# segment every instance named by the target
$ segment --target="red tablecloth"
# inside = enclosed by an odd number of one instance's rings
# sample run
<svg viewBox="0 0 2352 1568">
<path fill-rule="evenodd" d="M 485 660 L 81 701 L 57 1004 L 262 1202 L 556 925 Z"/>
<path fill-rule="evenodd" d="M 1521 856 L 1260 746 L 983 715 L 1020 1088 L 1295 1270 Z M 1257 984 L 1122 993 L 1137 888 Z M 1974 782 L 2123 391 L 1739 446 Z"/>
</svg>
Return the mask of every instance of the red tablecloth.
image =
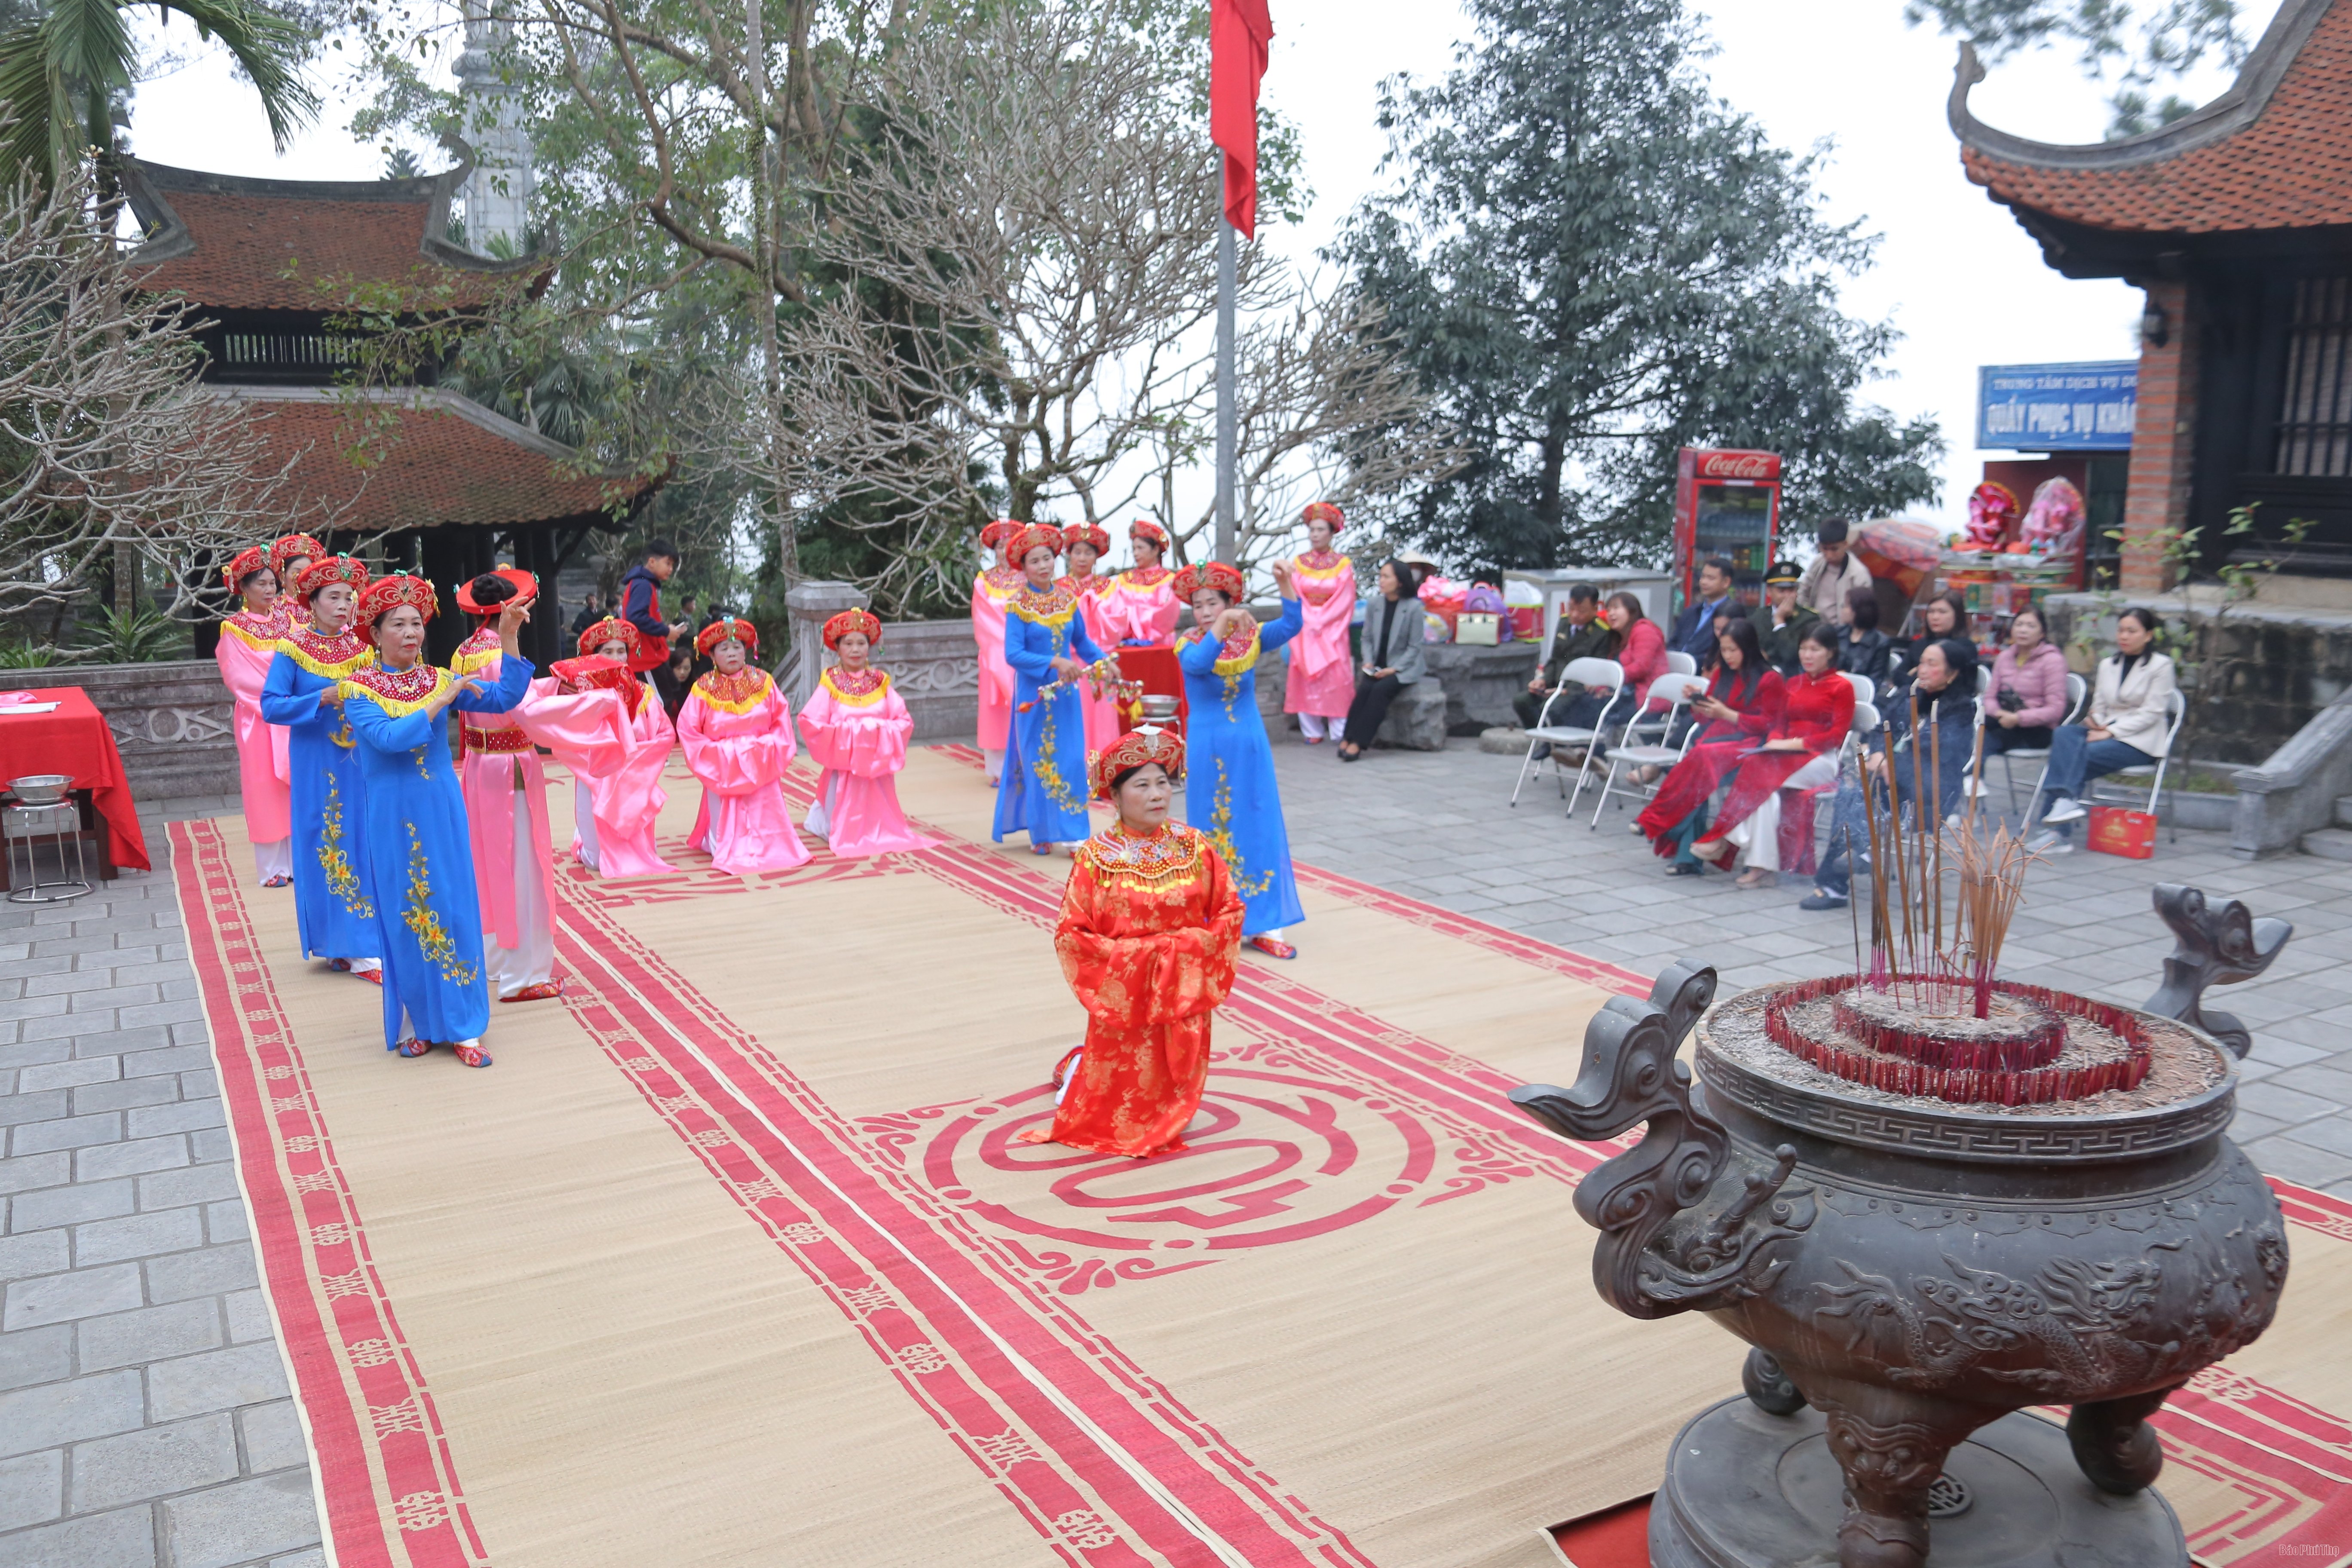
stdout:
<svg viewBox="0 0 2352 1568">
<path fill-rule="evenodd" d="M 1190 712 L 1177 653 L 1173 648 L 1118 647 L 1115 653 L 1122 679 L 1140 684 L 1146 694 L 1173 696 L 1179 700 L 1178 716 L 1180 723 Z"/>
<path fill-rule="evenodd" d="M 12 778 L 32 774 L 71 773 L 75 788 L 90 790 L 95 806 L 110 829 L 110 860 L 116 868 L 145 870 L 151 866 L 119 751 L 105 720 L 80 687 L 58 687 L 34 690 L 35 700 L 60 704 L 49 712 L 17 715 L 0 706 L 0 784 Z"/>
</svg>

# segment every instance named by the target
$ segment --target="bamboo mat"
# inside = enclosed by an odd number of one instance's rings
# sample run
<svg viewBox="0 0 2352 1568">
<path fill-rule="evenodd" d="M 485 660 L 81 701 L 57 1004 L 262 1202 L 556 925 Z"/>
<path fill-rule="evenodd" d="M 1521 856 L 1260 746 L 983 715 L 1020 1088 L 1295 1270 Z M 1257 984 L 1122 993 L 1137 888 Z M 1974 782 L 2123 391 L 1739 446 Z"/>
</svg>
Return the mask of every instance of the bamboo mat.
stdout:
<svg viewBox="0 0 2352 1568">
<path fill-rule="evenodd" d="M 1548 1527 L 1649 1491 L 1679 1421 L 1736 1386 L 1743 1347 L 1696 1318 L 1638 1324 L 1603 1309 L 1589 1285 L 1590 1231 L 1570 1208 L 1573 1182 L 1612 1151 L 1560 1142 L 1507 1109 L 1508 1087 L 1574 1074 L 1584 1021 L 1612 992 L 1647 990 L 1645 978 L 1306 867 L 1297 963 L 1244 958 L 1189 1155 L 1136 1164 L 1011 1141 L 1049 1112 L 1045 1073 L 1084 1026 L 1046 940 L 1067 861 L 985 845 L 991 798 L 963 748 L 914 753 L 900 793 L 940 848 L 739 880 L 683 848 L 697 787 L 675 776 L 662 826 L 677 874 L 604 884 L 559 855 L 561 1002 L 499 1007 L 488 1072 L 383 1053 L 373 987 L 295 961 L 290 897 L 257 889 L 234 821 L 174 826 L 174 864 L 267 1281 L 310 1436 L 339 1564 L 1038 1563 L 1554 1564 Z M 2178 1401 L 2165 1488 L 2213 1563 L 2347 1535 L 2343 1518 L 2352 1210 L 2291 1188 L 2295 1269 L 2280 1326 Z M 558 780 L 550 815 L 568 842 L 569 786 Z"/>
</svg>

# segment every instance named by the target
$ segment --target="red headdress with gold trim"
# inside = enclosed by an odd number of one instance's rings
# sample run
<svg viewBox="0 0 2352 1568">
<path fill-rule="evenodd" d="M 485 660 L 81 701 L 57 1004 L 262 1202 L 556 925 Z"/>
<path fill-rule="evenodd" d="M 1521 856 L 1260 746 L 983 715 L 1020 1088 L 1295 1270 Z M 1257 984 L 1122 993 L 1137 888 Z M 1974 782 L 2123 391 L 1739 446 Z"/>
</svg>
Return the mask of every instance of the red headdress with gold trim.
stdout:
<svg viewBox="0 0 2352 1568">
<path fill-rule="evenodd" d="M 1301 524 L 1311 524 L 1318 521 L 1328 522 L 1335 535 L 1345 526 L 1344 513 L 1336 503 L 1319 500 L 1307 505 L 1301 514 Z"/>
<path fill-rule="evenodd" d="M 1172 780 L 1182 777 L 1185 751 L 1183 738 L 1175 731 L 1145 726 L 1126 732 L 1089 760 L 1089 780 L 1096 798 L 1110 799 L 1114 780 L 1122 773 L 1155 762 L 1163 767 Z"/>
<path fill-rule="evenodd" d="M 635 660 L 640 651 L 642 636 L 633 624 L 617 616 L 608 616 L 593 624 L 583 632 L 578 640 L 578 654 L 583 658 L 593 657 L 604 642 L 616 640 L 623 642 L 627 647 L 626 659 Z"/>
<path fill-rule="evenodd" d="M 437 597 L 431 584 L 421 578 L 403 574 L 388 575 L 373 581 L 362 593 L 354 625 L 362 636 L 373 642 L 376 621 L 392 610 L 404 605 L 415 607 L 428 623 L 437 614 Z"/>
<path fill-rule="evenodd" d="M 241 579 L 257 572 L 267 569 L 275 573 L 266 548 L 254 546 L 238 552 L 224 569 L 225 583 L 232 593 L 237 592 Z"/>
<path fill-rule="evenodd" d="M 306 534 L 296 533 L 280 537 L 269 546 L 268 560 L 271 569 L 283 582 L 285 575 L 285 563 L 288 560 L 299 558 L 314 562 L 329 553 L 320 542 Z"/>
<path fill-rule="evenodd" d="M 1169 543 L 1169 537 L 1165 530 L 1156 523 L 1146 520 L 1138 520 L 1131 523 L 1129 532 L 1130 540 L 1142 539 L 1153 542 L 1159 546 L 1164 554 Z"/>
<path fill-rule="evenodd" d="M 505 566 L 490 574 L 511 584 L 517 592 L 506 599 L 489 604 L 478 603 L 472 593 L 472 578 L 458 587 L 455 596 L 458 608 L 466 614 L 479 616 L 499 615 L 509 605 L 531 603 L 540 589 L 536 578 L 530 572 Z"/>
<path fill-rule="evenodd" d="M 1062 547 L 1065 552 L 1079 544 L 1091 545 L 1099 555 L 1108 552 L 1112 540 L 1108 531 L 1098 526 L 1081 523 L 1066 526 L 1062 534 Z"/>
<path fill-rule="evenodd" d="M 702 629 L 696 638 L 697 651 L 707 657 L 721 643 L 731 640 L 742 643 L 748 653 L 756 654 L 758 646 L 758 634 L 755 626 L 749 620 L 737 617 L 721 618 Z"/>
<path fill-rule="evenodd" d="M 1051 525 L 1034 523 L 1023 526 L 1006 539 L 1004 546 L 1006 563 L 1020 566 L 1033 549 L 1043 547 L 1050 550 L 1058 556 L 1061 552 L 1063 537 L 1060 530 Z"/>
<path fill-rule="evenodd" d="M 317 591 L 332 583 L 344 583 L 357 594 L 366 587 L 369 574 L 364 563 L 347 555 L 336 555 L 316 560 L 300 574 L 294 586 L 297 595 L 307 602 Z"/>
<path fill-rule="evenodd" d="M 1242 574 L 1235 568 L 1223 563 L 1212 562 L 1181 570 L 1174 578 L 1174 592 L 1180 604 L 1187 604 L 1201 588 L 1212 588 L 1223 593 L 1230 603 L 1239 603 L 1245 594 L 1245 582 Z"/>
<path fill-rule="evenodd" d="M 882 626 L 878 618 L 866 610 L 854 608 L 836 615 L 824 622 L 821 634 L 823 644 L 829 650 L 837 651 L 840 639 L 854 633 L 866 635 L 869 645 L 878 644 L 882 634 Z"/>
<path fill-rule="evenodd" d="M 1010 520 L 1000 520 L 990 523 L 982 530 L 980 537 L 983 548 L 997 549 L 1009 535 L 1018 530 L 1022 525 Z"/>
</svg>

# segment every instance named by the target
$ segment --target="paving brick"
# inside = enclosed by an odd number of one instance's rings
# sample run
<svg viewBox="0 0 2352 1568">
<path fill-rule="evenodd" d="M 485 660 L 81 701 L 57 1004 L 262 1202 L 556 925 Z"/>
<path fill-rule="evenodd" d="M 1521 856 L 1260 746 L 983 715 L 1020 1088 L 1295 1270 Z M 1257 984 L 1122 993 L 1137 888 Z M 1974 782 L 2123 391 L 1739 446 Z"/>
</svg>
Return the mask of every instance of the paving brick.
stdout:
<svg viewBox="0 0 2352 1568">
<path fill-rule="evenodd" d="M 59 1013 L 52 1016 L 26 1018 L 16 1023 L 19 1041 L 67 1042 L 65 1055 L 72 1055 L 69 1042 L 77 1037 L 97 1030 L 111 1029 L 115 1021 L 110 1015 Z"/>
<path fill-rule="evenodd" d="M 173 1000 L 123 1006 L 116 1014 L 121 1026 L 127 1028 L 156 1025 L 170 1025 L 200 1021 L 203 1016 L 203 1005 L 199 999 L 192 995 Z"/>
<path fill-rule="evenodd" d="M 86 1117 L 70 1117 L 17 1126 L 10 1133 L 12 1155 L 82 1147 L 118 1141 L 122 1135 L 122 1113 L 110 1112 Z"/>
<path fill-rule="evenodd" d="M 79 1364 L 84 1372 L 138 1365 L 219 1348 L 224 1342 L 222 1315 L 215 1299 L 208 1297 L 79 1321 L 73 1328 L 78 1339 Z"/>
<path fill-rule="evenodd" d="M 240 1472 L 233 1416 L 224 1413 L 77 1445 L 73 1449 L 69 1504 L 77 1513 L 153 1499 L 234 1479 Z"/>
<path fill-rule="evenodd" d="M 151 1258 L 145 1263 L 149 1300 L 159 1303 L 219 1294 L 255 1286 L 258 1283 L 249 1244 L 238 1243 Z"/>
<path fill-rule="evenodd" d="M 2242 1086 L 2239 1091 L 2239 1103 L 2258 1113 L 2292 1125 L 2342 1110 L 2338 1103 L 2315 1095 L 2301 1093 L 2283 1087 L 2273 1081 L 2266 1081 Z"/>
<path fill-rule="evenodd" d="M 120 1076 L 118 1058 L 99 1058 L 88 1059 L 77 1059 L 29 1067 L 23 1069 L 19 1081 L 19 1093 L 49 1089 L 68 1089 L 115 1079 Z"/>
<path fill-rule="evenodd" d="M 140 1266 L 132 1261 L 9 1282 L 0 1313 L 0 1330 L 8 1331 L 136 1308 L 142 1304 Z"/>
<path fill-rule="evenodd" d="M 2263 1173 L 2313 1186 L 2323 1187 L 2352 1177 L 2352 1157 L 2295 1141 L 2291 1135 L 2283 1134 L 2256 1141 L 2244 1150 Z"/>
<path fill-rule="evenodd" d="M 273 1342 L 257 1342 L 152 1363 L 146 1370 L 150 1420 L 160 1422 L 285 1397 L 289 1392 L 278 1347 Z"/>
<path fill-rule="evenodd" d="M 112 935 L 110 931 L 79 935 L 55 935 L 37 939 L 31 943 L 31 955 L 37 957 L 113 951 Z"/>
<path fill-rule="evenodd" d="M 83 1267 L 186 1250 L 205 1245 L 202 1208 L 191 1206 L 137 1214 L 83 1225 L 74 1229 L 74 1247 L 77 1262 Z"/>
<path fill-rule="evenodd" d="M 53 1152 L 15 1159 L 0 1160 L 0 1195 L 63 1184 L 71 1179 L 72 1154 L 68 1152 Z"/>
<path fill-rule="evenodd" d="M 174 1568 L 228 1568 L 265 1555 L 297 1550 L 317 1543 L 319 1536 L 316 1510 L 308 1470 L 297 1470 L 219 1487 L 172 1500 L 162 1506 Z"/>
<path fill-rule="evenodd" d="M 47 1189 L 16 1196 L 10 1205 L 12 1232 L 28 1231 L 113 1217 L 132 1213 L 136 1207 L 135 1185 L 128 1179 Z"/>
<path fill-rule="evenodd" d="M 231 1292 L 220 1298 L 227 1322 L 228 1339 L 235 1344 L 272 1337 L 275 1331 L 265 1299 L 258 1289 Z"/>
<path fill-rule="evenodd" d="M 249 1237 L 250 1230 L 245 1205 L 241 1199 L 229 1199 L 205 1205 L 205 1220 L 207 1238 L 214 1243 L 242 1241 Z"/>
<path fill-rule="evenodd" d="M 131 1055 L 165 1048 L 174 1044 L 168 1027 L 150 1026 L 135 1029 L 112 1029 L 100 1033 L 78 1034 L 72 1037 L 72 1055 L 77 1058 Z"/>
<path fill-rule="evenodd" d="M 75 1155 L 77 1176 L 85 1181 L 118 1176 L 131 1176 L 179 1168 L 191 1163 L 187 1137 L 176 1133 L 81 1149 Z"/>
<path fill-rule="evenodd" d="M 90 1515 L 0 1537 L 0 1568 L 154 1568 L 154 1528 L 151 1508 L 139 1506 L 100 1515 Z"/>
<path fill-rule="evenodd" d="M 217 1099 L 142 1107 L 126 1112 L 128 1135 L 135 1139 L 225 1125 L 225 1108 Z"/>
<path fill-rule="evenodd" d="M 63 1512 L 64 1451 L 60 1449 L 22 1456 L 0 1462 L 0 1533 L 54 1520 Z"/>
<path fill-rule="evenodd" d="M 172 1044 L 176 1047 L 208 1047 L 210 1040 L 209 1029 L 202 1020 L 172 1025 L 168 1032 Z"/>
<path fill-rule="evenodd" d="M 75 1089 L 71 1095 L 73 1114 L 80 1115 L 168 1103 L 182 1098 L 181 1079 L 169 1076 L 158 1076 L 126 1080 L 97 1082 Z"/>
<path fill-rule="evenodd" d="M 264 1568 L 327 1568 L 327 1563 L 322 1550 L 315 1549 L 304 1552 L 270 1559 Z"/>
<path fill-rule="evenodd" d="M 187 1135 L 193 1162 L 200 1163 L 219 1162 L 233 1159 L 235 1152 L 227 1130 L 224 1127 L 199 1130 Z"/>
<path fill-rule="evenodd" d="M 19 1388 L 57 1380 L 71 1374 L 74 1331 L 70 1325 L 58 1324 L 0 1334 L 0 1390 Z"/>
<path fill-rule="evenodd" d="M 59 1088 L 43 1092 L 21 1092 L 0 1100 L 0 1129 L 62 1118 L 70 1114 L 70 1098 L 67 1089 Z"/>
<path fill-rule="evenodd" d="M 137 1183 L 139 1205 L 142 1209 L 172 1207 L 186 1204 L 213 1202 L 236 1196 L 238 1190 L 234 1168 L 227 1162 L 158 1172 L 142 1176 Z"/>
<path fill-rule="evenodd" d="M 294 1401 L 289 1400 L 247 1407 L 237 1413 L 237 1421 L 243 1436 L 247 1473 L 260 1475 L 310 1462 L 307 1444 Z"/>
<path fill-rule="evenodd" d="M 151 984 L 118 985 L 74 991 L 69 994 L 69 1011 L 74 1013 L 115 1012 L 137 1006 L 158 1004 L 162 1001 L 160 987 Z"/>
<path fill-rule="evenodd" d="M 64 995 L 45 995 L 0 1000 L 0 1019 L 26 1019 L 64 1015 L 68 1010 L 68 1001 Z"/>
<path fill-rule="evenodd" d="M 121 1072 L 126 1079 L 209 1068 L 213 1064 L 209 1048 L 202 1046 L 175 1045 L 168 1047 L 124 1055 Z"/>
<path fill-rule="evenodd" d="M 0 1237 L 0 1281 L 62 1272 L 72 1267 L 68 1232 L 62 1229 L 51 1229 Z"/>
<path fill-rule="evenodd" d="M 139 1373 L 125 1369 L 17 1390 L 0 1395 L 0 1458 L 136 1429 L 143 1424 Z"/>
<path fill-rule="evenodd" d="M 24 1041 L 17 1032 L 19 1026 L 16 1021 L 0 1021 L 0 1067 L 17 1068 L 25 1066 L 62 1059 L 70 1054 L 70 1047 L 52 1040 Z"/>
<path fill-rule="evenodd" d="M 179 1078 L 182 1098 L 191 1100 L 219 1097 L 217 1071 L 208 1070 L 184 1072 Z"/>
</svg>

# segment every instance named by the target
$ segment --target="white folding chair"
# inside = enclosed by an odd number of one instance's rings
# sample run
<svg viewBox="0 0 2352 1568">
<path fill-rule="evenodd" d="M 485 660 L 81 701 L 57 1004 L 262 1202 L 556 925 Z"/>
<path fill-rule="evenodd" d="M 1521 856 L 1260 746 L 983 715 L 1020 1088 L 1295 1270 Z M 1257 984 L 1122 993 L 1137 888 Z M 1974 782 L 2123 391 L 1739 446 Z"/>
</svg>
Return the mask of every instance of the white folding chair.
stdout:
<svg viewBox="0 0 2352 1568">
<path fill-rule="evenodd" d="M 1591 826 L 1594 829 L 1612 793 L 1648 798 L 1656 793 L 1656 786 L 1629 783 L 1626 790 L 1614 789 L 1620 765 L 1636 768 L 1646 766 L 1670 767 L 1682 759 L 1697 727 L 1694 725 L 1680 746 L 1664 744 L 1663 736 L 1672 734 L 1673 723 L 1695 695 L 1705 692 L 1708 681 L 1693 672 L 1670 672 L 1654 679 L 1648 691 L 1644 710 L 1663 701 L 1667 704 L 1661 738 L 1657 742 L 1620 744 L 1611 747 L 1608 770 Z"/>
<path fill-rule="evenodd" d="M 1974 798 L 1982 791 L 1978 775 L 1985 742 L 1992 681 L 1990 665 L 1979 662 L 1976 673 L 1976 703 L 1972 731 L 1971 752 L 1961 775 L 1963 800 Z"/>
<path fill-rule="evenodd" d="M 1592 658 L 1571 659 L 1562 671 L 1560 686 L 1547 699 L 1536 727 L 1528 731 L 1528 747 L 1510 803 L 1515 807 L 1538 744 L 1549 745 L 1556 751 L 1562 746 L 1584 746 L 1586 758 L 1580 767 L 1576 798 L 1570 799 L 1570 812 L 1572 816 L 1591 766 L 1591 747 L 1611 722 L 1612 716 L 1629 694 L 1622 664 L 1618 660 Z M 1593 727 L 1552 726 L 1548 723 L 1550 708 L 1564 697 L 1583 695 L 1586 688 L 1604 689 L 1609 694 Z M 1555 777 L 1561 772 L 1555 763 Z"/>
<path fill-rule="evenodd" d="M 2005 749 L 2000 755 L 2004 765 L 2005 784 L 2012 806 L 2014 803 L 2015 784 L 2013 764 L 2016 758 L 2041 759 L 2045 765 L 2034 783 L 2036 798 L 2046 777 L 2049 749 L 2044 747 Z M 2078 723 L 2089 700 L 2091 688 L 2084 678 L 2070 671 L 2065 676 L 2066 710 L 2059 724 Z"/>
<path fill-rule="evenodd" d="M 1685 675 L 1696 675 L 1698 670 L 1697 661 L 1694 656 L 1685 652 L 1670 651 L 1665 655 L 1669 672 Z"/>
<path fill-rule="evenodd" d="M 2168 720 L 2163 750 L 2153 763 L 2126 767 L 2091 782 L 2085 792 L 2085 804 L 2133 805 L 2130 795 L 2101 795 L 2101 788 L 2112 780 L 2153 778 L 2144 809 L 2152 815 L 2158 813 L 2164 779 L 2176 737 L 2185 720 L 2186 703 L 2183 694 L 2177 688 L 2167 696 L 2166 706 Z"/>
</svg>

